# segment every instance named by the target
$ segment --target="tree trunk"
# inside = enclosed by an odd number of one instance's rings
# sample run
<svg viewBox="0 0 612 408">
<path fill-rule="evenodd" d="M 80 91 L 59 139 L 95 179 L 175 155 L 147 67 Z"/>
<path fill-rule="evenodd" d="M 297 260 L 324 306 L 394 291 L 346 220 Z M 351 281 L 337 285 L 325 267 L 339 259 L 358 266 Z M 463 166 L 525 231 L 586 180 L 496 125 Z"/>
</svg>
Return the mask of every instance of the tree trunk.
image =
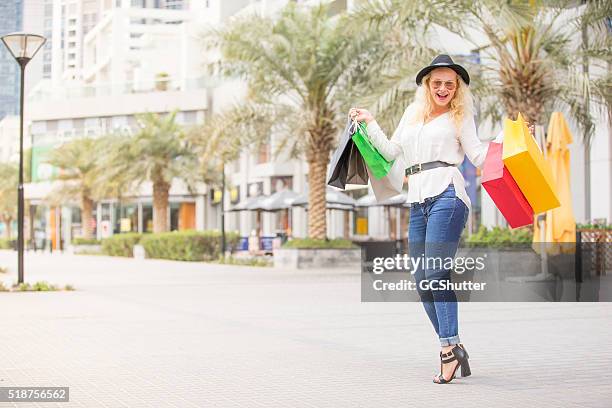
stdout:
<svg viewBox="0 0 612 408">
<path fill-rule="evenodd" d="M 344 220 L 343 231 L 343 236 L 345 239 L 349 239 L 350 237 L 350 215 L 348 211 L 343 211 Z"/>
<path fill-rule="evenodd" d="M 5 232 L 5 238 L 9 240 L 10 240 L 11 236 L 11 229 L 12 217 L 3 217 L 2 220 L 4 223 L 6 227 Z"/>
<path fill-rule="evenodd" d="M 170 184 L 162 180 L 153 182 L 153 232 L 156 233 L 168 231 L 168 224 L 167 213 L 168 203 Z"/>
<path fill-rule="evenodd" d="M 322 104 L 312 111 L 313 122 L 306 133 L 308 139 L 306 151 L 306 156 L 309 167 L 308 181 L 309 185 L 308 222 L 308 237 L 314 239 L 327 239 L 326 207 L 326 189 L 327 167 L 329 163 L 330 154 L 337 131 L 331 119 L 333 116 L 332 111 Z"/>
<path fill-rule="evenodd" d="M 91 239 L 93 234 L 92 227 L 92 220 L 93 206 L 94 204 L 92 199 L 87 194 L 83 194 L 81 198 L 81 215 L 82 233 L 82 237 L 86 239 Z"/>
<path fill-rule="evenodd" d="M 326 200 L 325 196 L 326 190 L 326 179 L 328 159 L 326 152 L 319 152 L 319 154 L 312 156 L 308 163 L 309 167 L 309 176 L 308 174 L 309 190 L 308 219 L 308 236 L 313 239 L 326 239 L 327 226 L 326 221 Z"/>
</svg>

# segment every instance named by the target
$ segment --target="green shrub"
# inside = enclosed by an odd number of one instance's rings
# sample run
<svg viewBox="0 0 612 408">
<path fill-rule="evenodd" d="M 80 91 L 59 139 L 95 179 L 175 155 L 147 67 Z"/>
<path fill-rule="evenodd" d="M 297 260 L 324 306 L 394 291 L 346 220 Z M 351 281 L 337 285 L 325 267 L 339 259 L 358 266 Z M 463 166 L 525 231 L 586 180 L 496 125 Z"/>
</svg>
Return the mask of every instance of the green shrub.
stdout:
<svg viewBox="0 0 612 408">
<path fill-rule="evenodd" d="M 102 240 L 102 251 L 104 255 L 114 256 L 133 257 L 133 249 L 134 245 L 138 244 L 143 235 L 138 233 L 124 233 L 120 234 L 116 234 L 108 238 Z"/>
<path fill-rule="evenodd" d="M 32 289 L 31 285 L 30 284 L 26 282 L 23 282 L 17 285 L 14 285 L 14 290 L 19 291 L 31 291 Z"/>
<path fill-rule="evenodd" d="M 6 287 L 3 282 L 0 282 L 0 292 L 5 292 L 9 291 L 9 288 Z"/>
<path fill-rule="evenodd" d="M 35 291 L 54 291 L 58 290 L 57 286 L 47 283 L 49 282 L 43 281 L 37 281 L 39 282 L 35 282 L 32 286 L 32 290 Z"/>
<path fill-rule="evenodd" d="M 25 282 L 18 284 L 13 285 L 13 291 L 23 291 L 21 292 L 28 291 L 57 291 L 62 290 L 58 286 L 51 284 L 46 281 L 38 281 L 32 284 Z M 66 285 L 67 287 L 71 285 Z"/>
<path fill-rule="evenodd" d="M 188 261 L 206 261 L 218 259 L 221 254 L 221 236 L 220 232 L 214 231 L 191 231 L 176 231 L 164 233 L 150 234 L 145 235 L 141 240 L 141 244 L 144 248 L 148 258 Z M 235 246 L 239 239 L 238 233 L 226 233 L 226 242 L 228 246 Z"/>
<path fill-rule="evenodd" d="M 94 238 L 87 238 L 77 237 L 72 240 L 72 244 L 75 245 L 100 245 L 102 240 L 98 240 Z"/>
<path fill-rule="evenodd" d="M 588 223 L 582 224 L 578 223 L 575 228 L 582 229 L 597 229 L 612 230 L 612 224 L 594 223 Z"/>
<path fill-rule="evenodd" d="M 533 232 L 528 228 L 518 228 L 516 229 L 504 228 L 496 226 L 489 230 L 484 226 L 480 226 L 477 232 L 468 237 L 466 240 L 467 245 L 471 247 L 504 247 L 521 246 L 527 244 L 531 244 L 533 239 Z"/>
<path fill-rule="evenodd" d="M 282 248 L 305 249 L 346 249 L 359 248 L 353 244 L 350 240 L 344 239 L 321 240 L 308 238 L 293 238 L 282 245 Z"/>
<path fill-rule="evenodd" d="M 14 244 L 14 240 L 9 240 L 5 238 L 0 238 L 0 249 L 12 249 L 15 247 Z"/>
</svg>

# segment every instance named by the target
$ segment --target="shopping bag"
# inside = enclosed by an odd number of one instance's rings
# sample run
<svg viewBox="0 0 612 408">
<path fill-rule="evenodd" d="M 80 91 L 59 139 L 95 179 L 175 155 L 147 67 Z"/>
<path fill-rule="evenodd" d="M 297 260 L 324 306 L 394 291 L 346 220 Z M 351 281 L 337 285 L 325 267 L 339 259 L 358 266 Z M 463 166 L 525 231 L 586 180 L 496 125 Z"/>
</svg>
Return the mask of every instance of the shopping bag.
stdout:
<svg viewBox="0 0 612 408">
<path fill-rule="evenodd" d="M 402 193 L 403 184 L 404 182 L 406 165 L 401 157 L 394 160 L 392 167 L 384 177 L 377 179 L 371 174 L 369 167 L 367 167 L 368 173 L 370 177 L 370 182 L 377 202 L 381 202 Z"/>
<path fill-rule="evenodd" d="M 555 190 L 551 170 L 534 138 L 530 133 L 523 117 L 519 112 L 516 122 L 506 118 L 504 122 L 504 136 L 502 160 L 536 214 L 561 206 Z"/>
<path fill-rule="evenodd" d="M 352 147 L 354 143 L 351 138 L 356 126 L 355 122 L 349 119 L 345 128 L 340 137 L 339 143 L 337 148 L 332 156 L 330 163 L 330 171 L 327 184 L 344 190 L 347 181 L 349 162 Z"/>
<path fill-rule="evenodd" d="M 375 179 L 380 179 L 388 174 L 395 161 L 389 161 L 385 159 L 371 143 L 367 135 L 367 131 L 365 123 L 361 122 L 357 124 L 357 128 L 355 132 L 352 136 L 353 141 L 357 147 L 368 168 Z"/>
<path fill-rule="evenodd" d="M 481 181 L 483 186 L 511 227 L 514 228 L 532 224 L 533 222 L 533 212 L 532 208 L 505 165 L 502 159 L 503 147 L 501 143 L 490 142 L 483 167 L 483 172 Z"/>
<path fill-rule="evenodd" d="M 350 143 L 350 152 L 348 162 L 348 169 L 346 183 L 350 184 L 363 185 L 367 185 L 369 178 L 366 165 L 364 160 L 353 141 L 351 139 Z"/>
</svg>

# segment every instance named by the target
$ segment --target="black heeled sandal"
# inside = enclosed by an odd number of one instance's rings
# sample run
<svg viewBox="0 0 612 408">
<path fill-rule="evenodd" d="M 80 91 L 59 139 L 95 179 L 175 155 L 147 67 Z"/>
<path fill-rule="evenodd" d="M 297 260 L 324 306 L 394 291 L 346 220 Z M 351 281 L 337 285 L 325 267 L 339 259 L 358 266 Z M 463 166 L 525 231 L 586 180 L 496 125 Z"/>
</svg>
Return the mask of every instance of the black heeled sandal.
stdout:
<svg viewBox="0 0 612 408">
<path fill-rule="evenodd" d="M 471 371 L 468 360 L 469 360 L 469 355 L 467 350 L 464 346 L 463 344 L 459 343 L 459 347 L 461 347 L 465 353 L 466 360 L 466 364 L 461 365 L 461 377 L 467 377 L 471 375 Z"/>
<path fill-rule="evenodd" d="M 471 371 L 469 366 L 468 357 L 467 353 L 463 347 L 459 345 L 455 345 L 451 351 L 444 353 L 440 353 L 441 362 L 440 373 L 438 376 L 438 382 L 434 378 L 433 382 L 439 384 L 443 384 L 450 383 L 455 377 L 457 369 L 461 366 L 461 376 L 464 377 L 471 375 Z M 453 362 L 457 359 L 458 363 L 453 370 L 453 371 L 449 380 L 446 380 L 443 375 L 443 365 Z"/>
<path fill-rule="evenodd" d="M 469 361 L 466 365 L 462 365 L 461 367 L 460 376 L 458 377 L 467 377 L 471 375 L 471 370 L 469 366 Z M 469 354 L 467 350 L 463 344 L 459 342 L 459 347 L 461 347 L 465 352 L 466 359 L 469 359 Z M 440 352 L 440 357 L 442 360 L 442 352 Z"/>
</svg>

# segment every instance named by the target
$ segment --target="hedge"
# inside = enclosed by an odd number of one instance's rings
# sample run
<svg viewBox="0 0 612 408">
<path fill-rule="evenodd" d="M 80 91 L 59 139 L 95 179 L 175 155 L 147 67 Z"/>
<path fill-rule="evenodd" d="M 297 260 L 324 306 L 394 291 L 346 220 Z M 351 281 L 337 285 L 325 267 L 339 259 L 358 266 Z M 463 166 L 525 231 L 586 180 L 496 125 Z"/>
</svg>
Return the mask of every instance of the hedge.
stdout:
<svg viewBox="0 0 612 408">
<path fill-rule="evenodd" d="M 9 240 L 4 238 L 0 238 L 0 249 L 12 249 L 15 247 L 14 240 Z"/>
<path fill-rule="evenodd" d="M 72 244 L 75 245 L 100 245 L 102 241 L 95 239 L 97 238 L 89 238 L 77 237 L 72 240 Z"/>
<path fill-rule="evenodd" d="M 486 227 L 481 225 L 477 232 L 469 236 L 466 240 L 467 245 L 471 247 L 510 247 L 519 245 L 530 244 L 532 243 L 533 233 L 529 228 L 516 228 L 518 229 L 503 228 L 496 226 L 489 230 Z"/>
<path fill-rule="evenodd" d="M 116 234 L 108 238 L 102 239 L 102 254 L 113 256 L 132 257 L 133 255 L 133 247 L 141 241 L 142 234 L 136 233 L 123 233 L 121 234 Z"/>
<path fill-rule="evenodd" d="M 187 261 L 208 261 L 218 259 L 221 254 L 221 236 L 220 232 L 204 231 L 175 231 L 166 233 L 148 234 L 143 236 L 140 243 L 144 248 L 148 258 L 152 258 Z M 226 235 L 226 243 L 228 247 L 237 245 L 239 238 L 239 234 L 227 232 Z"/>
</svg>

